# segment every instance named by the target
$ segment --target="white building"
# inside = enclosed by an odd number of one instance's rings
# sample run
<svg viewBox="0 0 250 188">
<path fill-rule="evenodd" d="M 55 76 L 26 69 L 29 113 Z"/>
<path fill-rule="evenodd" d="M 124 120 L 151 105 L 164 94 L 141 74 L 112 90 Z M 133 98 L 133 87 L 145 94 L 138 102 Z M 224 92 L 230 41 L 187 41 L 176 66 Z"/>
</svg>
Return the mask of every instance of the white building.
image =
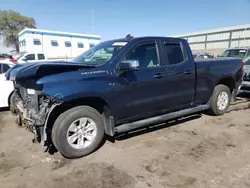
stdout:
<svg viewBox="0 0 250 188">
<path fill-rule="evenodd" d="M 100 35 L 93 35 L 73 33 L 54 31 L 36 29 L 32 29 L 26 28 L 19 33 L 19 38 L 20 52 L 24 51 L 29 52 L 39 53 L 43 53 L 49 58 L 73 58 L 87 50 L 91 47 L 99 43 L 100 41 Z"/>
<path fill-rule="evenodd" d="M 178 37 L 186 39 L 190 45 L 191 49 L 194 51 L 198 50 L 199 51 L 208 51 L 212 52 L 221 51 L 227 48 L 244 47 L 249 47 L 250 45 L 250 24 L 246 24 L 248 25 L 242 25 L 230 27 L 216 29 L 198 32 L 188 33 L 185 34 L 175 35 L 172 37 Z"/>
</svg>

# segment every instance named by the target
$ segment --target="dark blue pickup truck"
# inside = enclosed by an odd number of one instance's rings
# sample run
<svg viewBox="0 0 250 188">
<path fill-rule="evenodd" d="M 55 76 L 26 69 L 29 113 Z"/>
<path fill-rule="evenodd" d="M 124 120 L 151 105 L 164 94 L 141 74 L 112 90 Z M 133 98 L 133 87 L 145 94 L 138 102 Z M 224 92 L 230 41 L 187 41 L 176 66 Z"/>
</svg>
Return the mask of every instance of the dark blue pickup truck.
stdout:
<svg viewBox="0 0 250 188">
<path fill-rule="evenodd" d="M 202 111 L 207 110 L 216 115 L 222 115 L 227 111 L 230 101 L 234 100 L 242 80 L 243 72 L 241 59 L 230 58 L 194 61 L 190 48 L 186 40 L 177 38 L 155 37 L 143 37 L 139 38 L 127 37 L 123 39 L 102 42 L 77 57 L 71 62 L 45 62 L 29 63 L 25 65 L 17 65 L 7 72 L 6 77 L 14 82 L 15 90 L 10 99 L 11 112 L 18 115 L 18 124 L 25 126 L 35 134 L 35 138 L 39 141 L 44 140 L 47 145 L 50 141 L 65 156 L 69 158 L 82 157 L 94 151 L 103 140 L 105 134 L 114 137 L 116 133 L 125 132 Z"/>
</svg>

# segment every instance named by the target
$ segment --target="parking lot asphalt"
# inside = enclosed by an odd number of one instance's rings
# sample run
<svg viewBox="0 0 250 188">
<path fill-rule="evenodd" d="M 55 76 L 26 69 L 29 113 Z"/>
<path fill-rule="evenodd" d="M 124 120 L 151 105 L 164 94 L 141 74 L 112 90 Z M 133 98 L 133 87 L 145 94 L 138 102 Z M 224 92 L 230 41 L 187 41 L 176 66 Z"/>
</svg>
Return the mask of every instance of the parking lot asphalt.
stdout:
<svg viewBox="0 0 250 188">
<path fill-rule="evenodd" d="M 19 128 L 15 123 L 15 118 L 7 111 L 0 112 L 0 188 L 7 188 L 97 188 L 144 188 L 148 187 L 161 188 L 165 187 L 178 188 L 196 187 L 199 188 L 208 188 L 250 187 L 250 100 L 242 99 L 238 99 L 230 108 L 227 114 L 218 117 L 201 114 L 194 115 L 189 117 L 155 126 L 128 134 L 118 135 L 114 143 L 107 141 L 99 150 L 88 156 L 80 159 L 70 160 L 63 157 L 58 153 L 50 153 L 46 152 L 42 144 L 35 144 L 31 142 L 33 135 L 23 128 Z"/>
</svg>

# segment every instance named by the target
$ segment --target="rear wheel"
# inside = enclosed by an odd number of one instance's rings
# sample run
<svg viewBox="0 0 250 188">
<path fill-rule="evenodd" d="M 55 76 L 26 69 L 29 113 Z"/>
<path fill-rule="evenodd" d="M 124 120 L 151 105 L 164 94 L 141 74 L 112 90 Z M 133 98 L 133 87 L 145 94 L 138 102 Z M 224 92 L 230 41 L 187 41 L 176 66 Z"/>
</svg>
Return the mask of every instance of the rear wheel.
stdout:
<svg viewBox="0 0 250 188">
<path fill-rule="evenodd" d="M 230 103 L 231 97 L 231 93 L 229 88 L 225 85 L 217 85 L 214 90 L 211 100 L 211 110 L 213 114 L 219 116 L 219 115 L 223 115 L 228 109 Z"/>
<path fill-rule="evenodd" d="M 60 115 L 55 122 L 52 131 L 52 140 L 56 148 L 60 151 L 63 156 L 70 158 L 76 158 L 85 156 L 91 153 L 96 150 L 103 140 L 104 136 L 104 128 L 103 121 L 102 117 L 98 111 L 88 106 L 79 106 L 81 107 L 76 107 L 69 110 Z"/>
</svg>

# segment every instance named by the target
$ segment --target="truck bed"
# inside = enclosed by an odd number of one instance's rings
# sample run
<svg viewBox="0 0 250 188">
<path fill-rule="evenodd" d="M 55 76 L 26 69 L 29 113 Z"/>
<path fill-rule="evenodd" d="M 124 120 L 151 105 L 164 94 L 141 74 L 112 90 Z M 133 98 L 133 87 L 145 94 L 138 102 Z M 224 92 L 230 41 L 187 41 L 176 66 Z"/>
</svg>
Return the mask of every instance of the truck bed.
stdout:
<svg viewBox="0 0 250 188">
<path fill-rule="evenodd" d="M 218 58 L 214 59 L 209 59 L 195 60 L 196 67 L 197 71 L 196 85 L 197 91 L 196 96 L 198 97 L 197 101 L 202 101 L 212 95 L 213 89 L 213 87 L 217 84 L 218 80 L 227 79 L 227 78 L 233 76 L 231 75 L 236 75 L 235 79 L 237 81 L 241 80 L 242 76 L 242 69 L 240 68 L 242 65 L 242 60 L 237 58 Z"/>
</svg>

